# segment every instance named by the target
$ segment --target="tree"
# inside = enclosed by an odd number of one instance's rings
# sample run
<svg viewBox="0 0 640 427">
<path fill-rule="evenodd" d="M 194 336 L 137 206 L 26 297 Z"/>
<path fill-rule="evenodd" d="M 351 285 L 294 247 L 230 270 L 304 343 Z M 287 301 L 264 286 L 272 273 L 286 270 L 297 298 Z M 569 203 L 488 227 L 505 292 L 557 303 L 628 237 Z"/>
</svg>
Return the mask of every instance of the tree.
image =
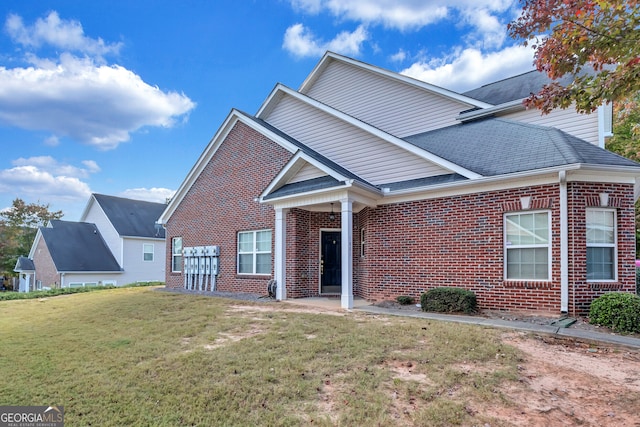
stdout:
<svg viewBox="0 0 640 427">
<path fill-rule="evenodd" d="M 640 91 L 640 15 L 639 0 L 521 0 L 523 7 L 520 17 L 508 25 L 510 36 L 524 40 L 524 46 L 531 44 L 535 51 L 534 64 L 538 70 L 546 73 L 554 81 L 566 75 L 573 76 L 573 82 L 563 86 L 556 81 L 544 86 L 541 91 L 525 100 L 525 106 L 538 108 L 545 114 L 556 108 L 568 108 L 574 101 L 577 112 L 591 112 L 606 102 L 621 100 Z"/>
<path fill-rule="evenodd" d="M 0 270 L 3 274 L 12 273 L 19 256 L 26 256 L 29 252 L 38 228 L 45 225 L 52 219 L 60 219 L 63 215 L 62 211 L 53 212 L 49 211 L 49 204 L 44 205 L 39 203 L 26 204 L 22 199 L 17 198 L 12 202 L 12 207 L 4 211 L 0 212 Z"/>
</svg>

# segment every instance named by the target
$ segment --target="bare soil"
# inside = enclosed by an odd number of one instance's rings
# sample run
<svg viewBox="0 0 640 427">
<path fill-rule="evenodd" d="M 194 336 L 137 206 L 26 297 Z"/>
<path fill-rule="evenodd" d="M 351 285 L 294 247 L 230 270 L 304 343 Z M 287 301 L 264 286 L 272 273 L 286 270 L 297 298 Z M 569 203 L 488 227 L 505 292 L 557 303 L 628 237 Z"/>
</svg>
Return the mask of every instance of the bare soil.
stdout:
<svg viewBox="0 0 640 427">
<path fill-rule="evenodd" d="M 523 362 L 518 366 L 519 379 L 517 384 L 505 384 L 505 389 L 501 391 L 512 401 L 501 406 L 474 405 L 468 410 L 500 420 L 500 425 L 515 426 L 603 426 L 640 427 L 640 350 L 620 346 L 570 338 L 511 331 L 507 331 L 501 336 L 505 343 L 516 347 L 523 352 Z M 528 313 L 483 312 L 478 315 L 543 324 L 548 324 L 556 318 L 544 314 Z M 606 333 L 614 333 L 608 329 L 589 324 L 587 318 L 578 318 L 571 328 L 591 329 Z M 394 302 L 385 302 L 378 305 L 405 310 L 420 310 L 415 306 L 401 306 Z M 305 306 L 305 311 L 326 313 L 328 309 Z"/>
<path fill-rule="evenodd" d="M 535 335 L 519 332 L 509 332 L 502 335 L 505 342 L 518 348 L 524 353 L 524 362 L 518 367 L 520 373 L 519 384 L 510 388 L 506 393 L 518 404 L 514 407 L 491 408 L 487 414 L 505 420 L 509 424 L 519 426 L 545 426 L 568 425 L 595 426 L 640 426 L 640 351 L 611 345 L 599 345 L 574 339 Z"/>
</svg>

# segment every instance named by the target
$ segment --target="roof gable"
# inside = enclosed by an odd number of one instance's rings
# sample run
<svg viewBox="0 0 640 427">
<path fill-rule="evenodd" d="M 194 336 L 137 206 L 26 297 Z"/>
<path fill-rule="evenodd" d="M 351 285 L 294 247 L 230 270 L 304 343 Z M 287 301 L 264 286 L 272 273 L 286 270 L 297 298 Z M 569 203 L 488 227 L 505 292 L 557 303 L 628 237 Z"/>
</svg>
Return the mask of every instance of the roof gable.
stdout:
<svg viewBox="0 0 640 427">
<path fill-rule="evenodd" d="M 117 232 L 122 237 L 165 238 L 165 230 L 161 227 L 156 226 L 156 222 L 166 207 L 165 204 L 151 202 L 118 197 L 99 194 L 93 194 L 92 198 L 98 203 L 102 210 Z M 82 218 L 86 217 L 87 208 Z"/>
<path fill-rule="evenodd" d="M 356 73 L 360 70 L 403 85 L 414 87 L 422 91 L 434 94 L 451 99 L 466 105 L 481 108 L 491 106 L 484 102 L 444 88 L 391 71 L 344 56 L 333 52 L 327 51 L 299 88 L 299 92 L 308 95 L 317 91 L 316 85 L 322 85 L 321 81 L 329 68 L 337 63 L 343 64 Z"/>
<path fill-rule="evenodd" d="M 117 272 L 121 271 L 120 266 L 107 246 L 95 224 L 57 220 L 51 220 L 51 227 L 41 227 L 39 230 L 58 272 L 76 272 L 80 271 L 87 272 L 104 272 L 108 271 Z"/>
<path fill-rule="evenodd" d="M 455 172 L 473 179 L 478 175 L 423 149 L 418 149 L 405 141 L 333 108 L 289 89 L 279 84 L 258 113 L 259 118 L 326 157 L 348 169 L 373 185 Z"/>
<path fill-rule="evenodd" d="M 328 52 L 298 92 L 321 102 L 397 137 L 401 137 L 455 124 L 457 115 L 463 111 L 491 106 L 482 102 L 436 86 Z"/>
</svg>

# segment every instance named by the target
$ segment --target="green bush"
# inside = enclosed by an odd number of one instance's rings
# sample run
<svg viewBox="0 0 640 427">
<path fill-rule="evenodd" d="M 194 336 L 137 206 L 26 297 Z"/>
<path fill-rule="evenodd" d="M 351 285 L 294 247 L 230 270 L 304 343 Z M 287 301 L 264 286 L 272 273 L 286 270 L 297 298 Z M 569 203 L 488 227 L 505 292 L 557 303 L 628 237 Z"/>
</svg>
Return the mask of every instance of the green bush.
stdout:
<svg viewBox="0 0 640 427">
<path fill-rule="evenodd" d="M 475 293 L 471 291 L 460 288 L 452 287 L 440 287 L 432 289 L 421 295 L 421 305 L 422 311 L 441 312 L 457 312 L 472 313 L 477 310 L 477 302 Z"/>
<path fill-rule="evenodd" d="M 413 297 L 409 296 L 398 296 L 396 299 L 397 302 L 402 305 L 408 305 L 413 304 L 415 300 Z"/>
<path fill-rule="evenodd" d="M 58 295 L 62 295 L 79 293 L 109 289 L 113 289 L 117 287 L 113 285 L 100 285 L 98 286 L 93 286 L 70 288 L 56 288 L 48 290 L 25 292 L 8 291 L 4 292 L 0 292 L 0 301 L 16 300 L 21 299 L 33 299 L 58 296 Z M 164 284 L 164 282 L 138 282 L 130 284 L 119 287 L 121 288 L 151 286 L 155 286 Z"/>
<path fill-rule="evenodd" d="M 640 333 L 640 296 L 629 293 L 617 292 L 610 292 L 599 297 L 592 302 L 590 308 L 589 317 L 590 323 L 607 327 L 612 329 L 617 332 L 626 333 Z"/>
</svg>

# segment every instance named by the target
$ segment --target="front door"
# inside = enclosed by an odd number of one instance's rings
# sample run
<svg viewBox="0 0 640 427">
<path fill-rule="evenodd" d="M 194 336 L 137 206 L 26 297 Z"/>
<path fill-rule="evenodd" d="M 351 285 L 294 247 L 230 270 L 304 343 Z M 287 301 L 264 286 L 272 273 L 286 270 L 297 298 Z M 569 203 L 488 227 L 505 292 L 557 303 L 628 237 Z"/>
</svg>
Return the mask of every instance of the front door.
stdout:
<svg viewBox="0 0 640 427">
<path fill-rule="evenodd" d="M 321 231 L 321 248 L 320 271 L 320 294 L 341 294 L 341 231 Z"/>
</svg>

